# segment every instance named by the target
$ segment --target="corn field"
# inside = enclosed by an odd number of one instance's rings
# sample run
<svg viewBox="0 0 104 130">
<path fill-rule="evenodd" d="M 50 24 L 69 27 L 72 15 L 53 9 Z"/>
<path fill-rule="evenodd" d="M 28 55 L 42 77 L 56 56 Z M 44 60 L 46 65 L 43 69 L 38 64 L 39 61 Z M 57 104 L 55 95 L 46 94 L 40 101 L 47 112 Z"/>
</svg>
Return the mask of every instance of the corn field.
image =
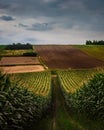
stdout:
<svg viewBox="0 0 104 130">
<path fill-rule="evenodd" d="M 13 130 L 15 129 L 22 130 L 28 127 L 30 127 L 32 122 L 34 122 L 34 124 L 41 118 L 50 106 L 51 100 L 51 76 L 50 72 L 42 72 L 38 73 L 33 73 L 21 74 L 11 75 L 7 75 L 0 73 L 0 130 Z"/>
</svg>

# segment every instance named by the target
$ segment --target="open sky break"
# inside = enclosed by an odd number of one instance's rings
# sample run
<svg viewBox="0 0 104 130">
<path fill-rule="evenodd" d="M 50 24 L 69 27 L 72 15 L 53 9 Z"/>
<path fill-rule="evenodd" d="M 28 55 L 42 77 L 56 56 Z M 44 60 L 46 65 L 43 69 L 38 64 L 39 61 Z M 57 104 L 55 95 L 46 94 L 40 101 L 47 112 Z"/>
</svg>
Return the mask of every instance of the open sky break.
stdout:
<svg viewBox="0 0 104 130">
<path fill-rule="evenodd" d="M 28 42 L 34 44 L 84 44 L 86 40 L 104 40 L 104 0 L 0 0 L 0 44 L 10 44 L 15 42 L 15 43 L 19 42 L 26 43 Z"/>
</svg>

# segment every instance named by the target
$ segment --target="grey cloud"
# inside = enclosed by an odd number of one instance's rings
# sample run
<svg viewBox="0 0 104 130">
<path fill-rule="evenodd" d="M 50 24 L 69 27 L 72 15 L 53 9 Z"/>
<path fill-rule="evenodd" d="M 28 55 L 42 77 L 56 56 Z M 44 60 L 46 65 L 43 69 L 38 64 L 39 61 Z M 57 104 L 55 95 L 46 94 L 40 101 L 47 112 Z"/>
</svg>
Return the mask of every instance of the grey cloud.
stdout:
<svg viewBox="0 0 104 130">
<path fill-rule="evenodd" d="M 0 17 L 1 20 L 7 21 L 11 21 L 16 20 L 12 17 L 10 16 L 6 16 L 4 15 Z"/>
<path fill-rule="evenodd" d="M 27 30 L 38 31 L 43 31 L 52 30 L 53 28 L 52 24 L 46 23 L 37 23 L 33 24 L 30 28 L 27 28 Z"/>
<path fill-rule="evenodd" d="M 8 4 L 0 3 L 0 9 L 6 9 L 10 8 L 10 4 Z"/>
<path fill-rule="evenodd" d="M 22 27 L 27 28 L 29 26 L 21 23 L 20 24 L 19 22 L 19 27 Z"/>
<path fill-rule="evenodd" d="M 55 31 L 61 30 L 73 30 L 73 29 L 80 32 L 81 31 L 86 31 L 90 32 L 91 31 L 95 31 L 96 33 L 104 30 L 104 24 L 103 26 L 104 20 L 104 0 L 0 0 L 0 17 L 1 15 L 0 19 L 7 21 L 10 21 L 15 20 L 13 23 L 16 28 L 18 28 L 18 32 L 19 32 L 19 28 L 21 32 L 21 30 L 20 28 L 23 28 L 24 33 L 30 33 L 30 38 L 31 38 L 31 34 L 39 33 L 43 35 L 43 31 L 47 31 L 52 30 L 54 33 L 54 29 L 56 26 L 57 30 Z M 13 30 L 10 29 L 10 32 L 8 32 L 9 33 L 15 32 L 15 29 Z M 5 28 L 3 28 L 4 34 L 7 33 Z M 5 18 L 4 15 L 4 14 L 7 15 Z M 13 17 L 10 16 L 14 16 L 16 19 L 13 18 Z M 49 34 L 49 37 L 51 37 L 51 34 Z M 16 36 L 17 34 L 12 33 Z M 31 41 L 35 39 L 31 39 L 30 39 Z M 11 17 L 7 17 L 7 16 L 9 16 Z M 53 23 L 50 22 L 55 22 Z M 81 28 L 82 30 L 79 29 Z M 38 32 L 35 31 L 40 31 Z M 49 21 L 48 19 L 49 17 Z"/>
<path fill-rule="evenodd" d="M 33 43 L 34 41 L 34 43 L 38 41 L 36 38 L 30 38 L 32 37 L 24 39 L 24 41 Z"/>
</svg>

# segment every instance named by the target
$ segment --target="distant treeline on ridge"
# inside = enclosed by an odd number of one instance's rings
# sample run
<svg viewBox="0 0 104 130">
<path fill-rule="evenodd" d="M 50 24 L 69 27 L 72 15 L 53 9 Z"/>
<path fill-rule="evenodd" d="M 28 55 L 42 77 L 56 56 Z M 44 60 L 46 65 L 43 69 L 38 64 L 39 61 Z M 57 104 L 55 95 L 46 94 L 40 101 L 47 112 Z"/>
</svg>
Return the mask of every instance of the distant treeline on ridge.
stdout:
<svg viewBox="0 0 104 130">
<path fill-rule="evenodd" d="M 86 45 L 104 45 L 104 41 L 102 40 L 98 41 L 96 40 L 92 40 L 94 41 L 87 40 L 86 43 Z"/>
<path fill-rule="evenodd" d="M 33 49 L 32 45 L 29 43 L 24 44 L 18 43 L 15 44 L 14 42 L 13 44 L 7 45 L 5 49 L 8 50 L 14 50 L 27 49 Z"/>
</svg>

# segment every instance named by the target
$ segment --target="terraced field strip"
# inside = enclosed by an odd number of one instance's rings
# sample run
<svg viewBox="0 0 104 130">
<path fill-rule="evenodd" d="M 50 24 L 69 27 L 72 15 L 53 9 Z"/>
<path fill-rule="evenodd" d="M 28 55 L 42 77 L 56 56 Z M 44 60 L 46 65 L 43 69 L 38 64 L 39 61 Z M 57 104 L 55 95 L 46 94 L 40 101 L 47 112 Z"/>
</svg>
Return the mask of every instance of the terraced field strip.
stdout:
<svg viewBox="0 0 104 130">
<path fill-rule="evenodd" d="M 51 94 L 51 73 L 49 71 L 45 71 L 43 72 L 29 73 L 15 74 L 11 75 L 11 80 L 16 82 L 16 84 L 17 82 L 19 86 L 27 88 L 30 92 L 31 91 L 37 95 L 46 96 L 50 94 Z"/>
<path fill-rule="evenodd" d="M 1 70 L 5 73 L 11 74 L 16 73 L 20 73 L 33 72 L 40 72 L 45 70 L 43 66 L 41 65 L 28 65 L 20 66 L 22 65 L 18 66 L 10 66 L 4 67 L 0 67 L 0 71 Z"/>
<path fill-rule="evenodd" d="M 13 65 L 11 66 L 16 65 L 40 65 L 40 62 L 38 58 L 36 57 L 2 57 L 2 59 L 0 61 L 0 66 L 8 66 Z"/>
<path fill-rule="evenodd" d="M 101 60 L 104 61 L 104 45 L 73 45 L 73 47 L 75 47 L 79 49 L 85 53 L 91 56 Z"/>
<path fill-rule="evenodd" d="M 6 56 L 4 57 L 9 56 L 21 56 L 25 53 L 31 53 L 35 51 L 31 49 L 29 49 L 25 50 L 27 49 L 23 50 L 22 49 L 20 50 L 5 50 L 5 48 L 1 46 L 0 50 L 1 52 L 0 51 L 0 56 Z"/>
<path fill-rule="evenodd" d="M 104 73 L 104 68 L 99 68 L 97 69 L 87 69 L 83 70 L 85 69 L 79 70 L 68 70 L 70 71 L 66 70 L 61 70 L 57 71 L 58 76 L 62 89 L 65 89 L 63 90 L 67 93 L 73 93 L 78 89 L 83 86 L 83 84 L 87 83 L 89 79 L 90 79 L 97 73 Z"/>
<path fill-rule="evenodd" d="M 68 69 L 72 68 L 76 69 L 83 68 L 90 68 L 104 66 L 104 62 L 96 59 L 90 56 L 78 49 L 72 46 L 68 45 L 36 45 L 35 48 L 38 53 L 42 59 L 45 64 L 50 68 L 54 69 L 58 68 L 63 69 Z"/>
</svg>

